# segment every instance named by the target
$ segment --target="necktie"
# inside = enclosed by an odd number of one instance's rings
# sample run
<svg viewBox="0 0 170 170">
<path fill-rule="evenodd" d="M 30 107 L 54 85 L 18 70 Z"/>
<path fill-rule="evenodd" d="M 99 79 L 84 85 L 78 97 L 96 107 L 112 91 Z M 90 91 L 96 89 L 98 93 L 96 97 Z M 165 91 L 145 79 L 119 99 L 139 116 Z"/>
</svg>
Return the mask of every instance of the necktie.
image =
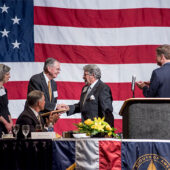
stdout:
<svg viewBox="0 0 170 170">
<path fill-rule="evenodd" d="M 37 118 L 40 124 L 41 124 L 41 119 L 39 114 L 37 117 Z"/>
<path fill-rule="evenodd" d="M 48 82 L 48 88 L 50 100 L 51 103 L 52 95 L 51 84 L 49 80 Z"/>
<path fill-rule="evenodd" d="M 86 93 L 83 101 L 83 106 L 85 102 L 87 97 L 91 90 L 91 87 L 89 86 Z"/>
</svg>

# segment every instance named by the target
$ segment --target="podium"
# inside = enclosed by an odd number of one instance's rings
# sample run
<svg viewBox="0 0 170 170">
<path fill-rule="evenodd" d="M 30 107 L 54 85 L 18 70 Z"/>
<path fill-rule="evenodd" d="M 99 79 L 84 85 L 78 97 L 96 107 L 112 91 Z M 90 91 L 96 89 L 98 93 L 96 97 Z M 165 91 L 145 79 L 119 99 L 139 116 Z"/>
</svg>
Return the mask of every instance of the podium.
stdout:
<svg viewBox="0 0 170 170">
<path fill-rule="evenodd" d="M 170 98 L 130 98 L 124 102 L 121 108 L 119 114 L 124 117 L 123 118 L 123 138 L 126 139 L 170 139 Z"/>
</svg>

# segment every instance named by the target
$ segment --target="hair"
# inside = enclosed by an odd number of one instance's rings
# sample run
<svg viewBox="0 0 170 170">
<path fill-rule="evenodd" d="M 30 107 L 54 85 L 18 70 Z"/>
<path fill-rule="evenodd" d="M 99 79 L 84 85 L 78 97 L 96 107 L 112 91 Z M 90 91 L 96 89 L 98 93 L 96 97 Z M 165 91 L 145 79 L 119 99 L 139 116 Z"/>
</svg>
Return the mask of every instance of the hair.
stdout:
<svg viewBox="0 0 170 170">
<path fill-rule="evenodd" d="M 44 95 L 45 94 L 41 91 L 38 90 L 34 90 L 30 92 L 27 97 L 27 102 L 29 106 L 34 106 L 41 100 Z"/>
<path fill-rule="evenodd" d="M 163 54 L 168 61 L 170 58 L 170 45 L 165 44 L 160 46 L 156 49 L 157 56 L 158 55 L 159 56 Z"/>
<path fill-rule="evenodd" d="M 52 67 L 56 61 L 57 62 L 59 63 L 59 61 L 53 58 L 47 58 L 44 64 L 44 68 L 43 68 L 46 73 L 48 71 L 47 67 L 48 68 L 49 66 Z"/>
<path fill-rule="evenodd" d="M 97 65 L 91 64 L 87 65 L 86 64 L 83 68 L 84 71 L 87 72 L 91 75 L 93 75 L 96 79 L 100 79 L 101 77 L 101 70 L 100 69 Z"/>
<path fill-rule="evenodd" d="M 0 64 L 0 81 L 4 81 L 3 80 L 5 76 L 5 74 L 9 72 L 11 68 L 9 66 L 2 64 Z"/>
</svg>

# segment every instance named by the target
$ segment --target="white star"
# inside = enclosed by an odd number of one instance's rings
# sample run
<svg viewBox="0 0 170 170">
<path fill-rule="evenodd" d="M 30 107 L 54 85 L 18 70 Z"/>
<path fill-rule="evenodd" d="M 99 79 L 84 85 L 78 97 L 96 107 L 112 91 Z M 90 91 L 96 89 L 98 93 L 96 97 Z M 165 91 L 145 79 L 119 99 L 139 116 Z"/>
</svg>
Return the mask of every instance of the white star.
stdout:
<svg viewBox="0 0 170 170">
<path fill-rule="evenodd" d="M 8 33 L 11 31 L 7 31 L 5 28 L 4 31 L 0 31 L 2 33 L 2 37 L 4 37 L 4 36 L 8 37 Z"/>
<path fill-rule="evenodd" d="M 17 40 L 13 43 L 11 43 L 15 46 L 12 48 L 19 48 L 19 45 L 22 43 L 18 43 Z"/>
<path fill-rule="evenodd" d="M 2 9 L 2 13 L 5 12 L 9 13 L 8 12 L 7 9 L 10 7 L 6 7 L 5 3 L 3 7 L 0 7 Z"/>
<path fill-rule="evenodd" d="M 10 19 L 13 20 L 13 24 L 19 24 L 19 21 L 22 20 L 16 17 L 18 16 L 15 16 L 15 18 Z"/>
</svg>

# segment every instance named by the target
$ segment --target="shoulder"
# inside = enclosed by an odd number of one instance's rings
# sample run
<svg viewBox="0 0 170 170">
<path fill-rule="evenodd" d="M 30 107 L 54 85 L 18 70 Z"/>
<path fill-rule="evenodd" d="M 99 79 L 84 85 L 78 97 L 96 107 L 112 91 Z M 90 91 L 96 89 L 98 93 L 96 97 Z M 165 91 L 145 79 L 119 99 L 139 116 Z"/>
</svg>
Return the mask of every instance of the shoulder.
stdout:
<svg viewBox="0 0 170 170">
<path fill-rule="evenodd" d="M 152 73 L 154 77 L 154 74 L 156 76 L 157 75 L 158 76 L 164 74 L 166 74 L 164 73 L 168 71 L 167 70 L 166 66 L 161 66 L 163 67 L 156 68 L 155 71 L 154 69 Z"/>
<path fill-rule="evenodd" d="M 30 80 L 35 80 L 40 79 L 43 75 L 43 73 L 38 73 L 40 74 L 36 74 L 31 77 Z"/>
<path fill-rule="evenodd" d="M 100 79 L 98 83 L 99 83 L 98 87 L 99 85 L 99 88 L 104 89 L 110 89 L 110 87 L 102 81 Z"/>
<path fill-rule="evenodd" d="M 33 112 L 28 108 L 26 107 L 23 112 L 22 112 L 18 118 L 18 121 L 24 118 L 24 119 L 27 118 L 31 118 L 33 116 L 31 116 Z"/>
</svg>

